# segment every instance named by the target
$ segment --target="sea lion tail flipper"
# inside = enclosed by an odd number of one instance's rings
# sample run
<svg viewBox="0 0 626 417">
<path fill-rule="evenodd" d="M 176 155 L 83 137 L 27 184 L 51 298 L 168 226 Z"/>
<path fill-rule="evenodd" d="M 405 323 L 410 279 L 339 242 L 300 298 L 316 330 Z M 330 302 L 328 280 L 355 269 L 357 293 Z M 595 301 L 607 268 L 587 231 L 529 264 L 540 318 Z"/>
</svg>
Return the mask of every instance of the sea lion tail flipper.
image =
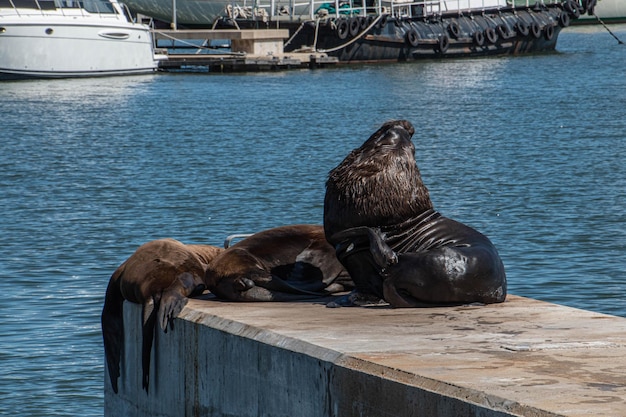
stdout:
<svg viewBox="0 0 626 417">
<path fill-rule="evenodd" d="M 341 296 L 330 302 L 325 306 L 329 308 L 346 307 L 352 307 L 372 305 L 378 305 L 386 303 L 385 300 L 373 294 L 365 293 L 355 289 L 348 294 Z"/>
<path fill-rule="evenodd" d="M 122 273 L 122 269 L 118 268 L 111 277 L 106 292 L 104 305 L 101 317 L 101 322 L 103 337 L 103 341 L 108 372 L 113 391 L 118 394 L 118 379 L 120 375 L 120 365 L 122 351 L 124 344 L 123 304 L 124 300 L 119 285 L 119 279 Z"/>
<path fill-rule="evenodd" d="M 151 353 L 158 310 L 159 310 L 160 300 L 160 295 L 155 295 L 147 300 L 142 307 L 142 387 L 147 393 L 148 391 L 150 366 Z"/>
</svg>

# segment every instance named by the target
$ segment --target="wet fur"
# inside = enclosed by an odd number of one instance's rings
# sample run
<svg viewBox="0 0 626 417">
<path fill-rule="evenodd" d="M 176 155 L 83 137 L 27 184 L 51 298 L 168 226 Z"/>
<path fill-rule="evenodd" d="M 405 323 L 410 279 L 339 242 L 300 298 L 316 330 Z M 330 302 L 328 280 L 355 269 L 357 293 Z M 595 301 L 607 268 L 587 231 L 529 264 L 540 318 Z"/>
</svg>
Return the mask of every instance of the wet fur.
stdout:
<svg viewBox="0 0 626 417">
<path fill-rule="evenodd" d="M 423 183 L 414 158 L 414 144 L 409 140 L 414 131 L 412 125 L 405 121 L 392 121 L 384 124 L 362 145 L 354 150 L 334 169 L 330 171 L 326 186 L 326 193 L 324 205 L 324 226 L 327 239 L 339 231 L 359 226 L 374 227 L 399 223 L 408 218 L 413 217 L 433 207 L 428 190 Z"/>
<path fill-rule="evenodd" d="M 348 275 L 336 258 L 334 248 L 326 241 L 322 226 L 314 225 L 289 225 L 275 228 L 256 233 L 232 246 L 215 258 L 206 270 L 206 282 L 210 291 L 220 298 L 233 301 L 281 301 L 296 300 L 323 296 L 352 287 L 352 283 Z"/>
<path fill-rule="evenodd" d="M 106 360 L 113 391 L 118 393 L 118 379 L 120 375 L 120 363 L 124 345 L 123 304 L 125 300 L 142 305 L 142 386 L 147 392 L 149 381 L 150 357 L 155 328 L 157 324 L 165 331 L 187 303 L 187 297 L 201 293 L 205 287 L 204 274 L 208 263 L 223 250 L 215 246 L 203 245 L 186 245 L 173 239 L 162 239 L 149 242 L 141 246 L 112 274 L 106 292 L 101 319 Z"/>
</svg>

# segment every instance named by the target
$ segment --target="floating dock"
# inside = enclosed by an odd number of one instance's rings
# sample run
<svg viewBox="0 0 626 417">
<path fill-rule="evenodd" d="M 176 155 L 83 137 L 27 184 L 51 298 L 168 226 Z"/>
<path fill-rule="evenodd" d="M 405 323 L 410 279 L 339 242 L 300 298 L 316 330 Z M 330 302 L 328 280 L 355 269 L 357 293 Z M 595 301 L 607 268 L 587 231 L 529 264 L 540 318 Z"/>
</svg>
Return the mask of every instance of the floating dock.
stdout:
<svg viewBox="0 0 626 417">
<path fill-rule="evenodd" d="M 439 308 L 392 309 L 386 306 L 363 308 L 326 308 L 323 302 L 277 303 L 232 303 L 211 299 L 190 301 L 167 333 L 157 330 L 148 394 L 141 389 L 141 306 L 126 302 L 124 306 L 126 342 L 118 394 L 113 393 L 105 374 L 105 416 L 160 416 L 313 417 L 392 416 L 489 417 L 626 416 L 626 319 L 562 306 L 510 295 L 504 304 Z"/>
<path fill-rule="evenodd" d="M 169 41 L 175 42 L 196 41 L 197 50 L 201 51 L 200 43 L 218 40 L 227 40 L 230 44 L 231 53 L 202 53 L 186 54 L 178 53 L 168 54 L 166 59 L 159 60 L 159 69 L 166 71 L 221 72 L 267 71 L 306 68 L 319 68 L 333 65 L 338 63 L 338 59 L 324 53 L 310 52 L 296 52 L 284 53 L 283 46 L 289 35 L 289 31 L 285 29 L 243 29 L 239 30 L 221 29 L 213 30 L 153 30 L 153 36 L 158 47 Z"/>
</svg>

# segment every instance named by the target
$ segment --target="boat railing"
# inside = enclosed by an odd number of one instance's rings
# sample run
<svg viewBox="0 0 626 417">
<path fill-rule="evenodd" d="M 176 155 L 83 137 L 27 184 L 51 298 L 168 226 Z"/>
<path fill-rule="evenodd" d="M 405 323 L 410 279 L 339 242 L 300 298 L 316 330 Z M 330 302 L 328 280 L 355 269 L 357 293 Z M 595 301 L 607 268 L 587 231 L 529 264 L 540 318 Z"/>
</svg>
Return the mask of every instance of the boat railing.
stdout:
<svg viewBox="0 0 626 417">
<path fill-rule="evenodd" d="M 372 14 L 381 15 L 385 14 L 400 17 L 431 16 L 451 12 L 462 12 L 470 10 L 483 9 L 492 9 L 516 7 L 533 7 L 538 3 L 547 5 L 559 3 L 563 0 L 423 0 L 419 1 L 411 0 L 306 0 L 302 1 L 294 0 L 244 0 L 243 7 L 257 10 L 263 10 L 263 13 L 254 13 L 254 16 L 268 16 L 272 18 L 283 16 L 315 19 L 317 17 L 324 16 L 338 18 L 342 16 L 363 16 Z M 233 4 L 232 7 L 240 7 Z"/>
<path fill-rule="evenodd" d="M 60 14 L 73 16 L 80 15 L 86 16 L 94 14 L 104 18 L 109 17 L 117 19 L 121 17 L 126 18 L 121 11 L 113 5 L 110 1 L 104 0 L 0 0 L 0 9 L 13 9 L 16 15 L 20 16 L 41 15 L 56 15 Z"/>
</svg>

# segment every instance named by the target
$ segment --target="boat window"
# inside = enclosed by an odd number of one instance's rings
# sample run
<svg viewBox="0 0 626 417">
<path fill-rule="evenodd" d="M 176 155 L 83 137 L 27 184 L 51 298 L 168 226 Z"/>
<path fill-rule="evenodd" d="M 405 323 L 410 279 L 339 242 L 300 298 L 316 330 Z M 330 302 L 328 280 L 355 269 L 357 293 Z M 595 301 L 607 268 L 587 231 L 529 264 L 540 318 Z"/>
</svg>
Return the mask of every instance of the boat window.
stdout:
<svg viewBox="0 0 626 417">
<path fill-rule="evenodd" d="M 57 7 L 64 8 L 77 8 L 81 7 L 81 5 L 79 1 L 71 0 L 55 0 L 55 5 L 56 3 Z"/>
<path fill-rule="evenodd" d="M 82 3 L 85 10 L 92 13 L 116 13 L 112 5 L 109 1 L 93 0 L 83 0 Z"/>
<path fill-rule="evenodd" d="M 55 0 L 38 0 L 39 5 L 42 10 L 52 10 L 56 9 L 56 7 L 54 1 Z"/>
<path fill-rule="evenodd" d="M 10 1 L 8 0 L 0 0 L 0 8 L 11 8 L 13 7 Z"/>
<path fill-rule="evenodd" d="M 17 8 L 40 9 L 39 8 L 35 0 L 13 0 L 13 5 Z"/>
</svg>

